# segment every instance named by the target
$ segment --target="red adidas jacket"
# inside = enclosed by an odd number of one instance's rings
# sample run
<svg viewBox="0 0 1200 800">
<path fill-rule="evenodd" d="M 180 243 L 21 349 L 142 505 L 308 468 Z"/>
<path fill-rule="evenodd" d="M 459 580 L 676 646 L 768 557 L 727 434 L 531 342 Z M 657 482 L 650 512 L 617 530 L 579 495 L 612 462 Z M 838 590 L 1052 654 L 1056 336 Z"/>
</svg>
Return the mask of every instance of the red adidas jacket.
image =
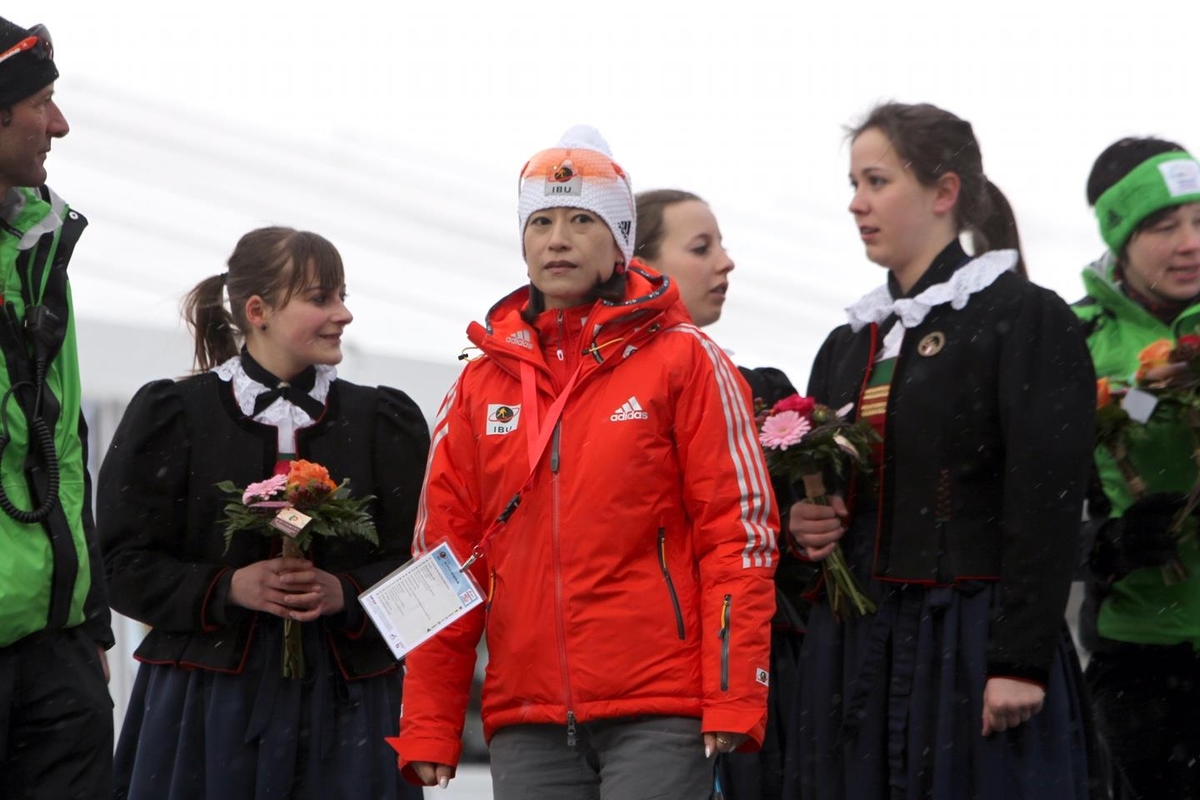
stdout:
<svg viewBox="0 0 1200 800">
<path fill-rule="evenodd" d="M 469 364 L 446 398 L 436 421 L 413 547 L 418 555 L 446 539 L 464 560 L 530 474 L 529 427 L 542 420 L 579 363 L 578 377 L 528 491 L 509 520 L 490 537 L 472 571 L 488 592 L 487 603 L 408 655 L 398 749 L 401 769 L 414 760 L 456 765 L 478 639 L 486 629 L 489 654 L 481 708 L 486 739 L 501 727 L 525 723 L 565 724 L 637 714 L 702 717 L 702 730 L 747 733 L 755 750 L 764 732 L 778 516 L 756 434 L 748 388 L 724 353 L 690 322 L 674 284 L 635 261 L 630 270 L 625 302 L 543 314 L 535 327 L 521 319 L 527 288 L 508 296 L 467 333 L 485 356 Z"/>
</svg>

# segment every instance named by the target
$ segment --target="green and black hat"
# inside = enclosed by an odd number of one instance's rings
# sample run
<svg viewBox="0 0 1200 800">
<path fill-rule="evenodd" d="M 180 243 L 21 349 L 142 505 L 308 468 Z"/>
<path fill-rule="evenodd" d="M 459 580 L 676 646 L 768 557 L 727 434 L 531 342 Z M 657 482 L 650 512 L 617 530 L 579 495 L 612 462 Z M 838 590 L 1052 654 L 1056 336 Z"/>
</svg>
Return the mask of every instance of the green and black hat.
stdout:
<svg viewBox="0 0 1200 800">
<path fill-rule="evenodd" d="M 1094 209 L 1102 237 L 1113 253 L 1120 253 L 1141 221 L 1161 209 L 1200 201 L 1200 162 L 1186 151 L 1178 150 L 1155 155 L 1140 162 L 1101 194 L 1095 203 Z"/>
</svg>

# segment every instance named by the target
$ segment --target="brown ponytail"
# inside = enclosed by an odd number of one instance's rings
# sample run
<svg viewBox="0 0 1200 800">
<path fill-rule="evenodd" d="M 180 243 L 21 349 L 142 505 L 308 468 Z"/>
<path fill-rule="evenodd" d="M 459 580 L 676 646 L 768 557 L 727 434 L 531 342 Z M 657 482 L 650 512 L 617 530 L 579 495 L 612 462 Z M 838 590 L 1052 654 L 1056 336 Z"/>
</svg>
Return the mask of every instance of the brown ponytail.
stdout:
<svg viewBox="0 0 1200 800">
<path fill-rule="evenodd" d="M 226 276 L 222 274 L 204 279 L 189 292 L 183 303 L 183 315 L 194 340 L 194 363 L 197 371 L 205 371 L 227 360 L 237 354 L 239 348 L 237 333 L 231 313 L 222 302 Z"/>
<path fill-rule="evenodd" d="M 1017 274 L 1027 278 L 1028 276 L 1023 256 L 1018 228 L 1011 205 L 999 188 L 989 180 L 985 179 L 988 213 L 981 220 L 970 223 L 968 229 L 970 233 L 973 253 L 980 254 L 991 250 L 1012 249 L 1016 251 L 1018 258 L 1016 268 Z"/>
</svg>

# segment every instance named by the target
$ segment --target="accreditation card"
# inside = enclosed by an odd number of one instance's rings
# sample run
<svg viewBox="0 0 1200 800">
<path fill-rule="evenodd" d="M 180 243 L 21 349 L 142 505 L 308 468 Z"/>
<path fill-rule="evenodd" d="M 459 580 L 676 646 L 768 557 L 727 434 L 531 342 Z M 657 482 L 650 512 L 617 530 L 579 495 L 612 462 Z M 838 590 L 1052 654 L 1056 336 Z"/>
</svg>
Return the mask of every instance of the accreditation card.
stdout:
<svg viewBox="0 0 1200 800">
<path fill-rule="evenodd" d="M 443 542 L 425 554 L 407 563 L 359 595 L 360 603 L 397 658 L 401 658 L 483 602 L 483 594 L 470 574 L 462 571 L 461 564 L 447 544 Z"/>
</svg>

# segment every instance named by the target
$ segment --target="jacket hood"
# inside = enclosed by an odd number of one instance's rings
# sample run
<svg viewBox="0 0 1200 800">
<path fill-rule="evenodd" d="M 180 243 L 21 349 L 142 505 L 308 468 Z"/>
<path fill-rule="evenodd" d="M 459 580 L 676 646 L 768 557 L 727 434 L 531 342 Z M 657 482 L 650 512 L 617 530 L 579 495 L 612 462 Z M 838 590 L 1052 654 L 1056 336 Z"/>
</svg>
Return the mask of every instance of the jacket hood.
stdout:
<svg viewBox="0 0 1200 800">
<path fill-rule="evenodd" d="M 55 231 L 62 226 L 68 211 L 67 203 L 47 186 L 37 189 L 25 187 L 11 187 L 8 192 L 0 197 L 0 218 L 9 232 L 19 236 L 18 250 L 28 250 L 46 233 Z"/>
<path fill-rule="evenodd" d="M 628 268 L 625 295 L 620 302 L 597 300 L 588 315 L 589 343 L 595 344 L 602 330 L 606 338 L 613 333 L 621 333 L 626 344 L 634 344 L 646 336 L 668 327 L 692 321 L 679 296 L 678 286 L 668 277 L 657 272 L 635 258 Z M 499 356 L 509 354 L 527 358 L 537 349 L 530 347 L 529 339 L 518 335 L 519 330 L 534 333 L 533 327 L 521 316 L 530 300 L 529 286 L 524 286 L 503 298 L 490 309 L 483 324 L 473 323 L 467 328 L 467 334 L 472 343 L 489 355 Z"/>
<path fill-rule="evenodd" d="M 1117 282 L 1115 272 L 1118 262 L 1116 256 L 1106 251 L 1102 256 L 1086 266 L 1083 272 L 1083 279 L 1086 285 L 1091 282 L 1097 282 L 1107 285 L 1115 290 Z"/>
<path fill-rule="evenodd" d="M 1074 304 L 1076 314 L 1086 320 L 1102 316 L 1118 317 L 1152 327 L 1160 325 L 1150 313 L 1122 290 L 1116 275 L 1117 259 L 1111 252 L 1105 252 L 1102 256 L 1089 264 L 1083 269 L 1081 277 L 1087 299 Z"/>
<path fill-rule="evenodd" d="M 1085 267 L 1081 275 L 1087 296 L 1093 300 L 1108 313 L 1128 318 L 1146 321 L 1155 319 L 1151 313 L 1123 291 L 1116 275 L 1117 257 L 1111 253 L 1107 252 Z M 1177 328 L 1180 324 L 1194 319 L 1200 312 L 1200 303 L 1194 302 L 1180 313 L 1169 328 Z M 1077 310 L 1077 314 L 1084 315 L 1097 313 Z M 1188 329 L 1179 332 L 1192 332 Z"/>
</svg>

